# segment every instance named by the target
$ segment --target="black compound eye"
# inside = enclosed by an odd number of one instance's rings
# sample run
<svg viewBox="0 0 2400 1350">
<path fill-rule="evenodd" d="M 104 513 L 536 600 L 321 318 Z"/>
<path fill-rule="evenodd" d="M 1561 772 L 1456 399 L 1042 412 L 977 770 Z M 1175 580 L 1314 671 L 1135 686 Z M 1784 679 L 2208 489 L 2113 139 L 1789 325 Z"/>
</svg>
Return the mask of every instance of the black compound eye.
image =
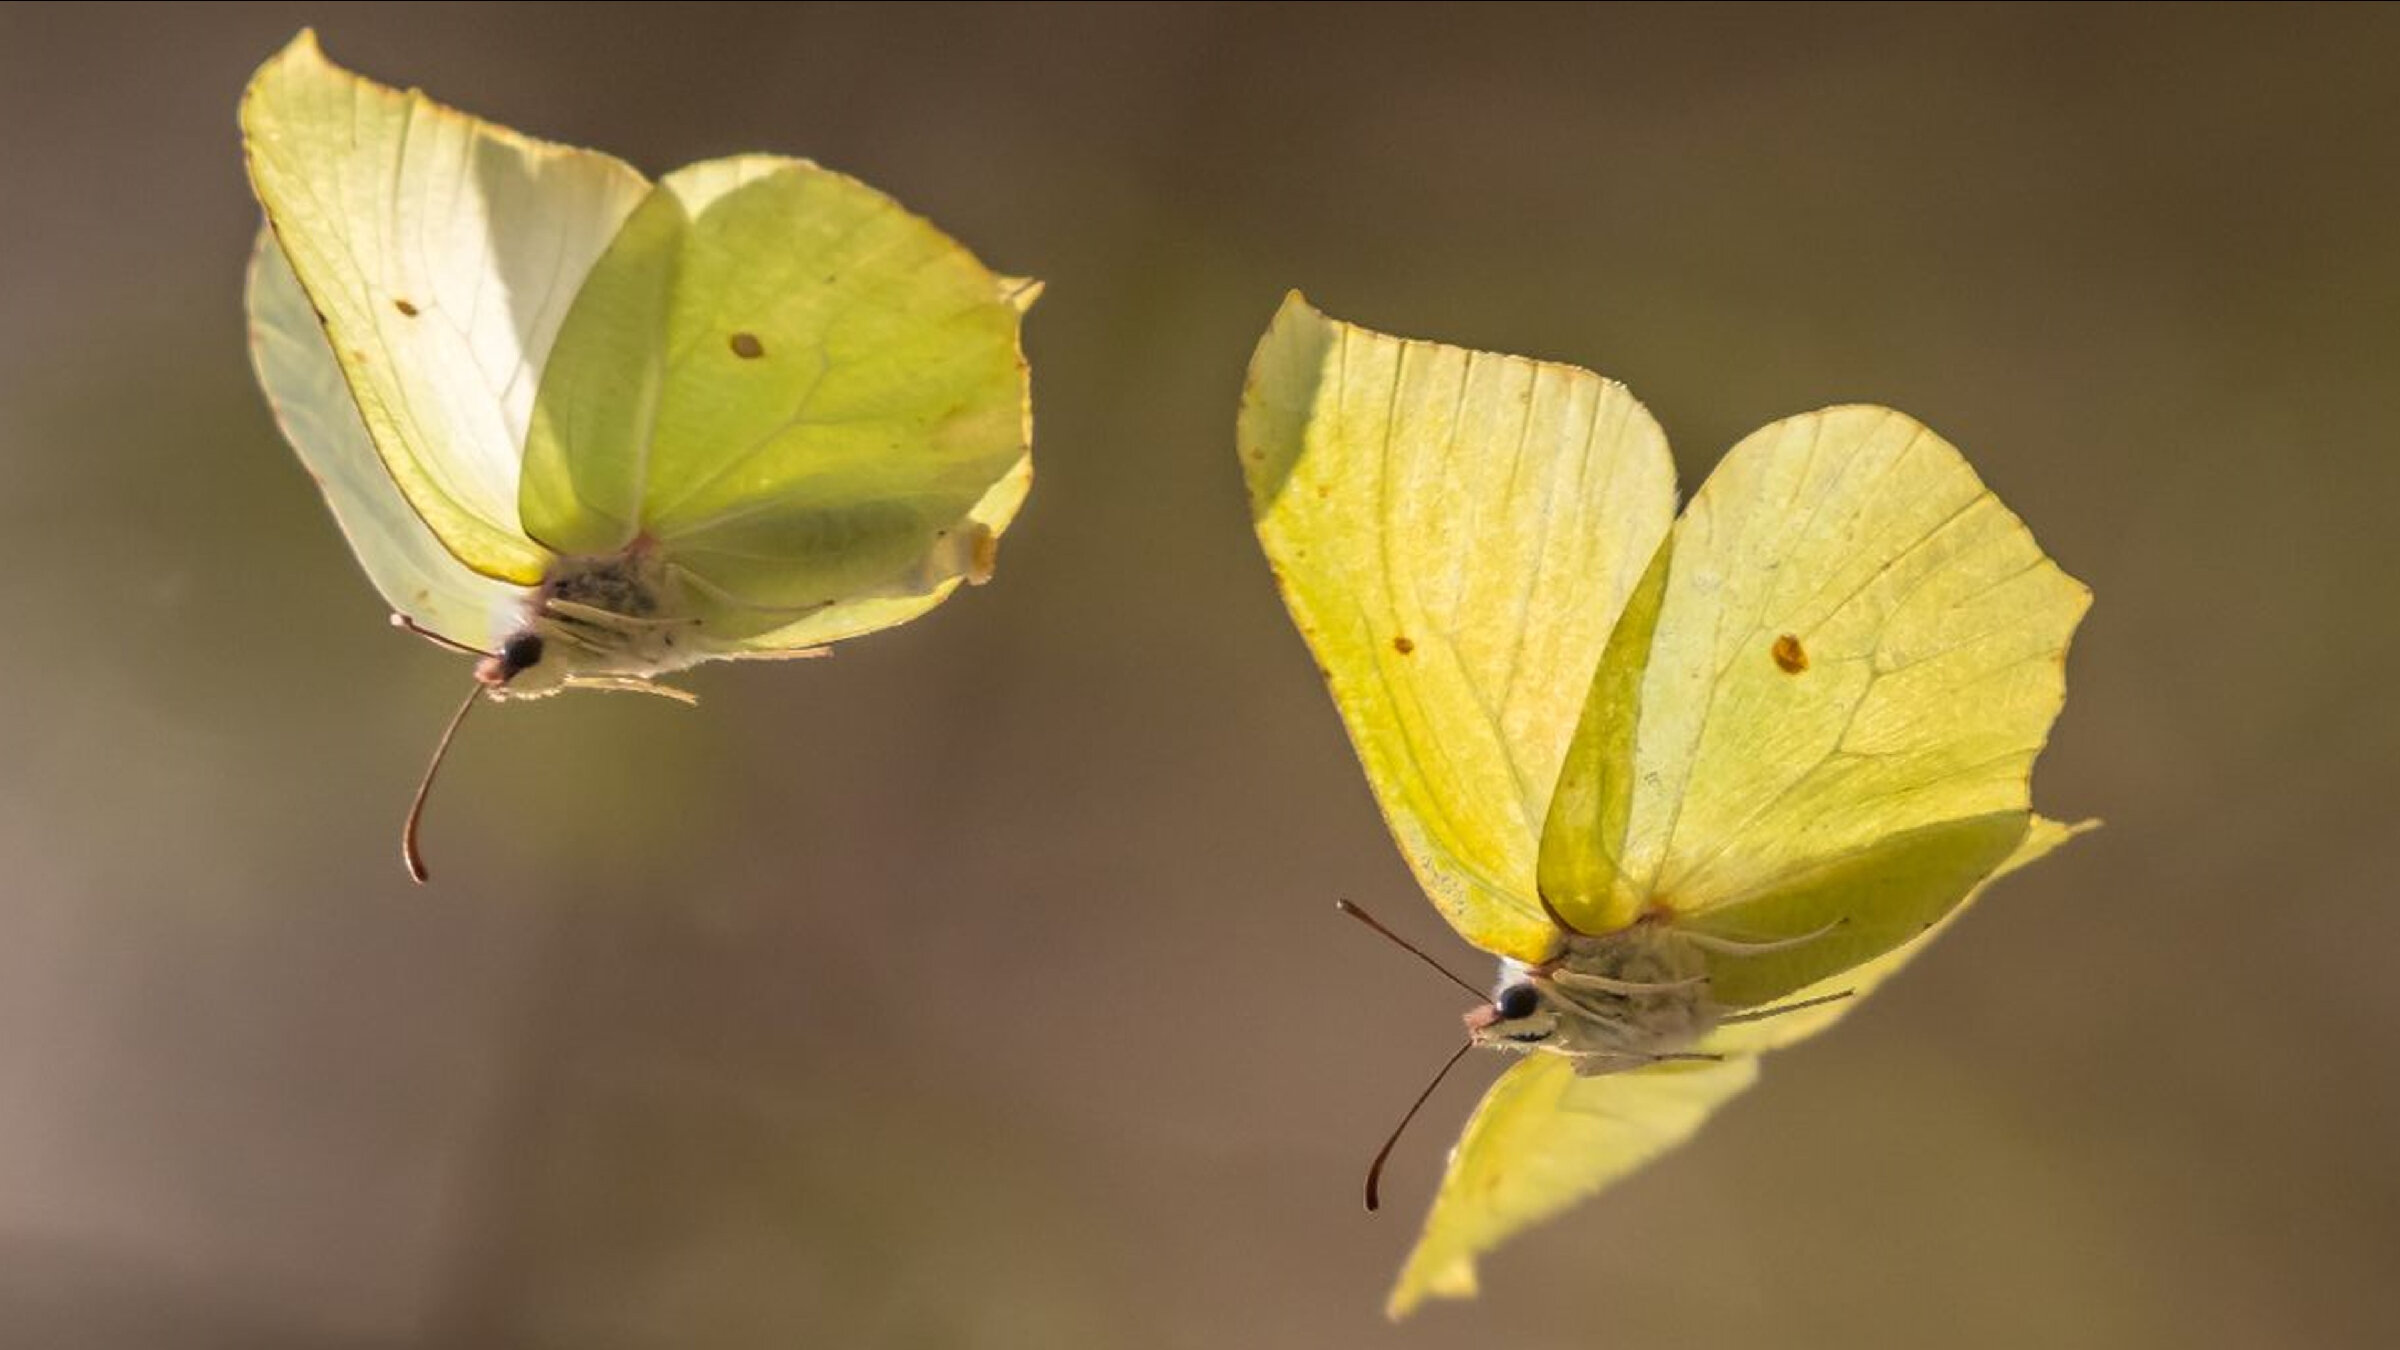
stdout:
<svg viewBox="0 0 2400 1350">
<path fill-rule="evenodd" d="M 539 664 L 544 654 L 544 641 L 539 635 L 531 632 L 522 632 L 507 639 L 501 650 L 502 665 L 509 676 Z"/>
<path fill-rule="evenodd" d="M 1501 1019 L 1508 1021 L 1519 1020 L 1533 1015 L 1541 1005 L 1539 991 L 1531 983 L 1521 983 L 1504 988 L 1495 1000 L 1495 1007 Z"/>
</svg>

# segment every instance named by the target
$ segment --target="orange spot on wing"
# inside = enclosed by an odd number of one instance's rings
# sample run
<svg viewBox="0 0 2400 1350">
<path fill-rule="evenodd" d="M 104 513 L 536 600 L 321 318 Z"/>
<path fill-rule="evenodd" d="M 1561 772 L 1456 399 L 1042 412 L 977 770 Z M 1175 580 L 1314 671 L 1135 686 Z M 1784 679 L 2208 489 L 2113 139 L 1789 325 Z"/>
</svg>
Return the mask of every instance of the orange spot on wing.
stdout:
<svg viewBox="0 0 2400 1350">
<path fill-rule="evenodd" d="M 1413 640 L 1404 635 L 1394 636 L 1393 643 L 1394 650 L 1404 656 L 1412 654 L 1415 649 L 1415 644 Z"/>
<path fill-rule="evenodd" d="M 1798 674 L 1808 669 L 1809 661 L 1805 650 L 1798 636 L 1785 634 L 1776 638 L 1771 648 L 1772 658 L 1779 668 L 1788 674 Z"/>
</svg>

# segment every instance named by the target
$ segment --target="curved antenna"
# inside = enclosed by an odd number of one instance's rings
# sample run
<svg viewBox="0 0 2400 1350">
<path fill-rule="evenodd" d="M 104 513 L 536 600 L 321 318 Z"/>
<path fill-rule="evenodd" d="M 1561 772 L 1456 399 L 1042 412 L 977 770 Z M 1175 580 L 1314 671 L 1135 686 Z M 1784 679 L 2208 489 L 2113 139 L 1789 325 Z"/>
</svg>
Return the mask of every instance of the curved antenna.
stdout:
<svg viewBox="0 0 2400 1350">
<path fill-rule="evenodd" d="M 1442 965 L 1428 954 L 1369 915 L 1364 910 L 1347 899 L 1338 899 L 1335 905 L 1339 911 L 1359 921 L 1467 991 L 1479 1001 L 1488 1001 L 1488 994 Z"/>
<path fill-rule="evenodd" d="M 1450 1070 L 1474 1047 L 1474 1041 L 1470 1040 L 1461 1045 L 1436 1073 L 1405 1113 L 1374 1157 L 1366 1174 L 1364 1189 L 1365 1208 L 1371 1213 L 1380 1209 L 1379 1185 L 1382 1172 L 1389 1157 L 1401 1135 Z"/>
<path fill-rule="evenodd" d="M 394 612 L 390 616 L 390 623 L 395 628 L 415 635 L 439 647 L 462 654 L 488 658 L 497 655 L 447 637 L 421 625 L 405 614 Z"/>
<path fill-rule="evenodd" d="M 454 737 L 465 718 L 485 692 L 485 685 L 479 680 L 444 729 L 418 786 L 405 820 L 401 841 L 402 858 L 408 873 L 415 882 L 422 884 L 428 880 L 428 872 L 423 862 L 418 843 L 419 825 L 429 793 Z"/>
</svg>

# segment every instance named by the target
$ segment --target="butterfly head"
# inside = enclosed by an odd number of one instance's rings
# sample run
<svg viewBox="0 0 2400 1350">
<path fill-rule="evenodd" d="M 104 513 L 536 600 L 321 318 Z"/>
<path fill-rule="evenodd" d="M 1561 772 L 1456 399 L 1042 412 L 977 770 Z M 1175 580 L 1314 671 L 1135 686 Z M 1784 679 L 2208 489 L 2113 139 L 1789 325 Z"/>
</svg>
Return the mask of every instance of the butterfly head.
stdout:
<svg viewBox="0 0 2400 1350">
<path fill-rule="evenodd" d="M 1464 1016 L 1470 1039 L 1480 1046 L 1520 1051 L 1541 1044 L 1559 1034 L 1560 1009 L 1555 999 L 1537 981 L 1518 970 L 1510 970 L 1491 1002 L 1471 1010 Z"/>
<path fill-rule="evenodd" d="M 496 652 L 483 658 L 476 668 L 476 679 L 487 688 L 497 691 L 508 687 L 521 676 L 541 666 L 546 654 L 546 643 L 540 633 L 529 627 L 508 637 Z"/>
</svg>

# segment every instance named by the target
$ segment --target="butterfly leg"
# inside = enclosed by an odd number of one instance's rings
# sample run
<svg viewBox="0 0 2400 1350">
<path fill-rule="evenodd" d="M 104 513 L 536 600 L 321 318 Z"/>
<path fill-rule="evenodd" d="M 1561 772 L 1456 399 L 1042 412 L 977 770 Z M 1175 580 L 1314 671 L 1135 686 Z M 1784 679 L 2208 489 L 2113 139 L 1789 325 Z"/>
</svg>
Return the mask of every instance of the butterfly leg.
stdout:
<svg viewBox="0 0 2400 1350">
<path fill-rule="evenodd" d="M 1664 1063 L 1721 1063 L 1727 1057 L 1721 1054 L 1701 1052 L 1653 1052 L 1628 1049 L 1605 1051 L 1571 1057 L 1571 1061 L 1578 1076 L 1587 1077 L 1601 1076 Z"/>
<path fill-rule="evenodd" d="M 787 615 L 797 618 L 827 607 L 834 602 L 830 600 L 806 605 L 772 605 L 749 600 L 734 594 L 686 569 L 669 565 L 682 584 L 702 593 L 715 603 L 724 607 L 760 613 Z"/>
<path fill-rule="evenodd" d="M 1760 940 L 1745 940 L 1692 931 L 1682 931 L 1678 935 L 1691 944 L 1704 950 L 1732 956 L 1752 956 L 1767 955 L 1800 947 L 1829 935 L 1846 924 L 1846 917 L 1836 919 L 1809 933 L 1789 938 Z"/>
<path fill-rule="evenodd" d="M 697 696 L 685 690 L 633 677 L 584 675 L 569 675 L 561 682 L 568 687 L 609 691 L 642 693 L 664 698 L 689 706 L 696 706 L 699 701 Z"/>
<path fill-rule="evenodd" d="M 1625 995 L 1669 992 L 1695 987 L 1707 982 L 1705 973 L 1670 981 L 1651 981 L 1629 980 L 1576 971 L 1559 966 L 1545 973 L 1551 982 L 1573 988 Z"/>
<path fill-rule="evenodd" d="M 545 603 L 546 611 L 556 616 L 596 627 L 627 633 L 637 633 L 673 627 L 696 625 L 702 621 L 695 617 L 651 617 L 628 615 L 575 601 L 552 598 Z"/>
<path fill-rule="evenodd" d="M 612 645 L 603 643 L 578 631 L 573 625 L 561 624 L 552 626 L 549 635 L 595 655 L 608 656 L 615 650 Z"/>
<path fill-rule="evenodd" d="M 720 659 L 741 660 L 764 660 L 777 661 L 815 658 L 831 655 L 830 647 L 819 646 L 787 650 L 759 650 L 732 652 L 721 652 L 716 654 Z"/>
<path fill-rule="evenodd" d="M 1759 1021 L 1840 1001 L 1852 997 L 1856 991 L 1844 990 L 1832 994 L 1815 997 L 1791 1003 L 1724 1016 L 1719 1019 L 1718 1025 L 1728 1025 Z"/>
</svg>

